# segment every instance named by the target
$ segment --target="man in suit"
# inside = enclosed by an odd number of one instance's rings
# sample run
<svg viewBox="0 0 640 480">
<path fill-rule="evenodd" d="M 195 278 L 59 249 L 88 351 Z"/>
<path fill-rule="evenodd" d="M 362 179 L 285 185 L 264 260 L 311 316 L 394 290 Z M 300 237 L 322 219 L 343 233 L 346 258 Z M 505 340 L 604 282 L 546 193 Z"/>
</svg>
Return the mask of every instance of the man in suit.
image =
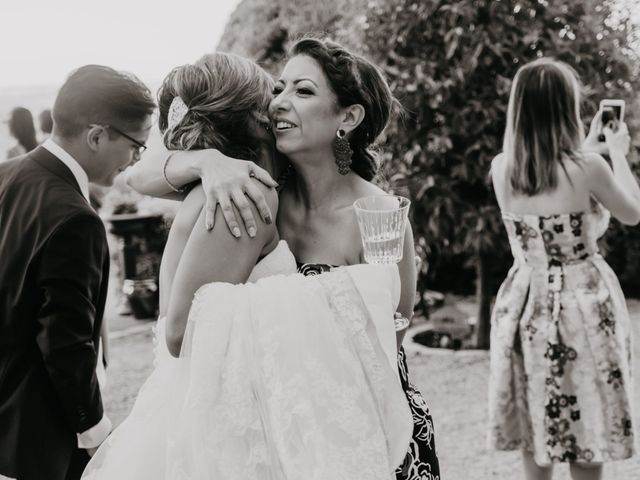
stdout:
<svg viewBox="0 0 640 480">
<path fill-rule="evenodd" d="M 89 203 L 89 182 L 109 187 L 117 174 L 140 157 L 148 137 L 155 105 L 148 89 L 135 77 L 102 66 L 88 65 L 73 72 L 59 91 L 53 110 L 54 127 L 51 138 L 29 153 L 0 165 L 0 478 L 61 480 L 79 478 L 90 456 L 111 431 L 111 422 L 104 412 L 96 372 L 99 339 L 107 289 L 109 256 L 104 225 Z"/>
</svg>

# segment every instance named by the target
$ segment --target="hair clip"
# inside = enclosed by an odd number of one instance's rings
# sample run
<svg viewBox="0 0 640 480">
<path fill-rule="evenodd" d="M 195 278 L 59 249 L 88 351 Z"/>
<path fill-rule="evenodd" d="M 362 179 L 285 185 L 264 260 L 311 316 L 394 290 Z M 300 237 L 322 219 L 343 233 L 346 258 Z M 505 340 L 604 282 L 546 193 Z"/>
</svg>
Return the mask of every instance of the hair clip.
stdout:
<svg viewBox="0 0 640 480">
<path fill-rule="evenodd" d="M 182 99 L 178 96 L 173 98 L 173 99 L 169 108 L 168 115 L 168 128 L 170 129 L 179 124 L 183 119 L 189 110 L 189 108 Z"/>
</svg>

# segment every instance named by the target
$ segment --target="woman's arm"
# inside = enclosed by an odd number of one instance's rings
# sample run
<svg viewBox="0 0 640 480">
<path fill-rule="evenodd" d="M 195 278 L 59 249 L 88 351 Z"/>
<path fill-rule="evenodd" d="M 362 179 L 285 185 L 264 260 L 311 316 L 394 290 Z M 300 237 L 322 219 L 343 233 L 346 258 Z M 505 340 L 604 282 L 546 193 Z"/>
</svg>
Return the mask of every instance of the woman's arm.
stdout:
<svg viewBox="0 0 640 480">
<path fill-rule="evenodd" d="M 180 188 L 195 181 L 202 179 L 206 200 L 205 213 L 203 221 L 209 231 L 215 224 L 217 204 L 221 206 L 223 216 L 231 232 L 237 237 L 242 236 L 238 219 L 242 218 L 246 231 L 251 235 L 258 230 L 251 204 L 255 205 L 265 223 L 270 224 L 274 218 L 262 190 L 258 188 L 256 180 L 269 187 L 274 188 L 278 185 L 266 171 L 252 162 L 228 157 L 214 149 L 203 150 L 167 152 L 161 159 L 150 157 L 129 168 L 126 173 L 126 182 L 135 190 L 143 194 L 182 200 L 184 194 L 174 192 L 167 180 L 174 186 Z"/>
<path fill-rule="evenodd" d="M 172 355 L 178 356 L 181 348 L 189 313 L 195 292 L 203 285 L 213 282 L 241 283 L 246 281 L 259 258 L 277 243 L 277 232 L 274 225 L 260 229 L 255 238 L 244 237 L 235 239 L 226 229 L 216 229 L 210 232 L 205 229 L 202 206 L 205 197 L 200 188 L 192 191 L 185 201 L 193 203 L 195 208 L 201 208 L 200 215 L 192 230 L 178 265 L 173 281 L 167 309 L 167 346 Z M 263 192 L 273 210 L 277 211 L 277 194 L 261 185 Z M 221 217 L 222 213 L 219 209 L 216 215 Z"/>
<path fill-rule="evenodd" d="M 412 319 L 414 310 L 417 281 L 417 275 L 415 257 L 415 251 L 413 234 L 411 224 L 407 221 L 407 227 L 405 231 L 405 236 L 403 250 L 403 257 L 398 266 L 401 284 L 401 290 L 400 299 L 397 311 L 410 320 Z M 400 345 L 407 329 L 397 333 Z"/>
<path fill-rule="evenodd" d="M 603 130 L 612 164 L 612 170 L 601 156 L 594 153 L 587 154 L 587 179 L 591 193 L 611 212 L 613 216 L 625 224 L 634 225 L 640 221 L 640 188 L 637 181 L 626 160 L 626 154 L 629 148 L 630 140 L 626 124 L 620 123 L 616 133 L 606 126 Z"/>
</svg>

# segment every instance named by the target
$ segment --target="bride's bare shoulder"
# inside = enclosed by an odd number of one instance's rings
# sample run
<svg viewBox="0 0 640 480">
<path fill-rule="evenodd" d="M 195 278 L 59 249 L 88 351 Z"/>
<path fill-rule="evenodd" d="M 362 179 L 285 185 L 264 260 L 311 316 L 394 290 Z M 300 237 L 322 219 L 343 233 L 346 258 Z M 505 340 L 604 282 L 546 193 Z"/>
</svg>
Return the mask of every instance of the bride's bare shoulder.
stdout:
<svg viewBox="0 0 640 480">
<path fill-rule="evenodd" d="M 205 203 L 205 196 L 201 184 L 198 184 L 188 193 L 182 202 L 176 213 L 176 215 L 172 223 L 172 230 L 176 230 L 176 233 L 181 232 L 187 235 L 191 232 L 196 221 Z"/>
</svg>

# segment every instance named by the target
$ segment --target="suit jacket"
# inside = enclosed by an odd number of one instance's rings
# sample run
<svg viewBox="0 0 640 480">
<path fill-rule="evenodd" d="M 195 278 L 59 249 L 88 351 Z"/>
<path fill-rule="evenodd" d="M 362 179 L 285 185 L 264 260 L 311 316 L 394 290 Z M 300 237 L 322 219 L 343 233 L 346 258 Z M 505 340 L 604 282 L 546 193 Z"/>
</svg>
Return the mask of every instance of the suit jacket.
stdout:
<svg viewBox="0 0 640 480">
<path fill-rule="evenodd" d="M 45 148 L 39 147 L 25 155 L 0 164 L 0 474 L 22 480 L 40 479 L 55 480 L 64 478 L 77 445 L 77 433 L 85 431 L 98 423 L 104 414 L 96 375 L 96 367 L 99 337 L 107 290 L 109 259 L 105 229 L 100 219 L 83 196 L 71 171 Z"/>
</svg>

